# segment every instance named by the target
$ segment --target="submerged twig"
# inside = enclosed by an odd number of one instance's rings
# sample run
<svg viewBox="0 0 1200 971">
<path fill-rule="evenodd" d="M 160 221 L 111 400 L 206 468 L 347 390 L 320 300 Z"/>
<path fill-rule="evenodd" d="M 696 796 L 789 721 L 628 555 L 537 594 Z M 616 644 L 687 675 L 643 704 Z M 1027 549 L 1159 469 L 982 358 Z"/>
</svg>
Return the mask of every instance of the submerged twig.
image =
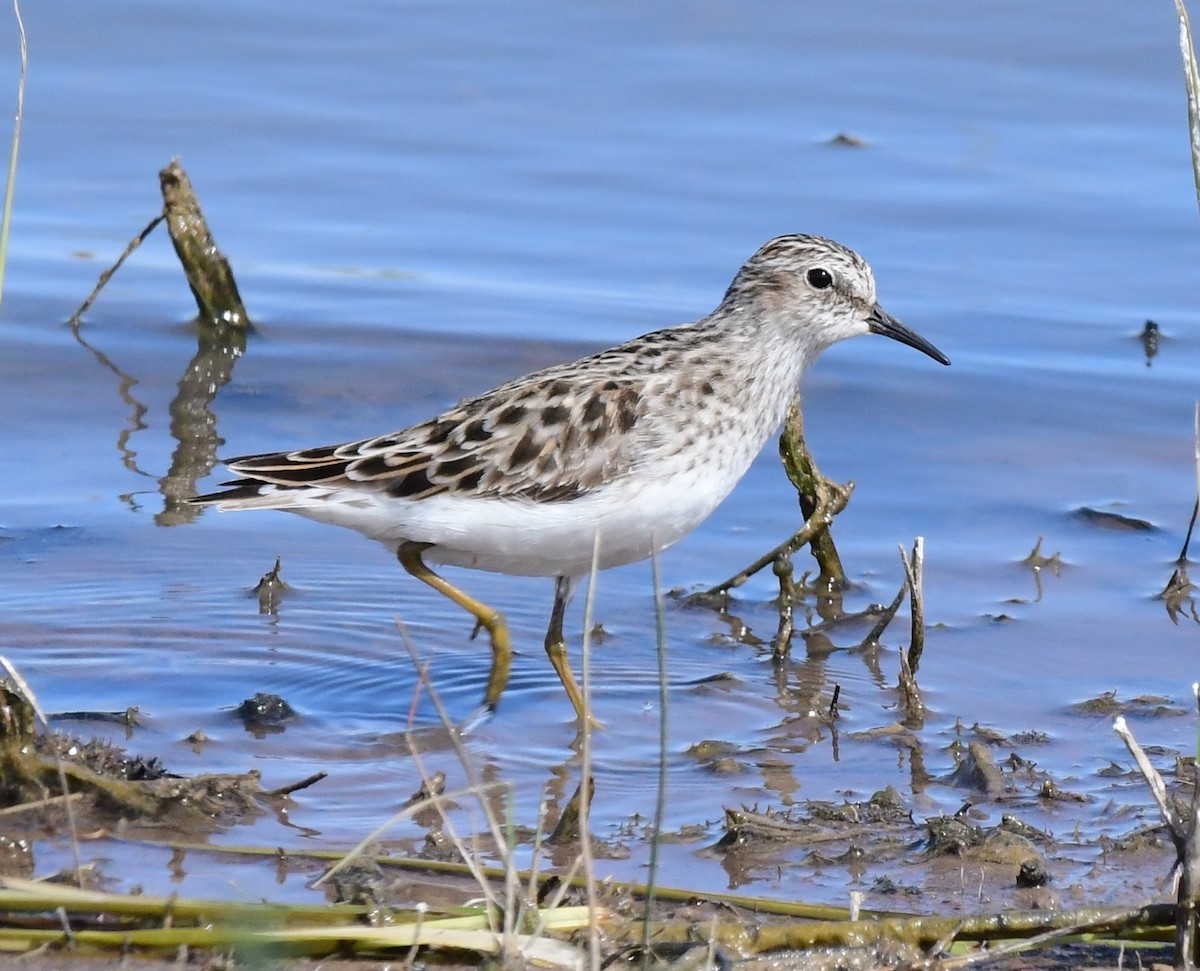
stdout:
<svg viewBox="0 0 1200 971">
<path fill-rule="evenodd" d="M 844 509 L 854 488 L 854 483 L 839 484 L 821 475 L 811 457 L 803 438 L 803 418 L 797 396 L 791 403 L 780 442 L 780 454 L 787 476 L 797 490 L 802 512 L 805 516 L 805 523 L 793 536 L 758 558 L 747 567 L 700 594 L 700 600 L 724 597 L 732 590 L 744 584 L 749 578 L 768 566 L 790 557 L 804 545 L 809 544 L 820 568 L 817 585 L 824 593 L 832 593 L 844 585 L 845 579 L 841 563 L 828 531 L 834 517 Z"/>
<path fill-rule="evenodd" d="M 910 611 L 912 620 L 910 645 L 908 650 L 900 652 L 899 690 L 902 707 L 906 715 L 904 722 L 907 727 L 918 728 L 924 723 L 925 708 L 916 679 L 916 675 L 923 650 L 924 632 L 922 585 L 923 549 L 923 537 L 917 537 L 914 543 L 911 561 L 902 546 L 900 553 L 906 576 L 906 585 L 910 594 Z"/>
<path fill-rule="evenodd" d="M 919 536 L 915 539 L 910 562 L 902 547 L 900 551 L 908 582 L 910 594 L 911 638 L 908 654 L 908 662 L 914 677 L 917 672 L 923 651 L 925 631 L 924 616 L 923 587 L 924 538 Z"/>
<path fill-rule="evenodd" d="M 549 845 L 559 845 L 579 841 L 582 836 L 582 820 L 589 810 L 595 788 L 594 779 L 589 777 L 579 785 L 563 810 L 554 829 L 545 841 Z"/>
<path fill-rule="evenodd" d="M 908 591 L 907 578 L 901 585 L 893 599 L 880 613 L 879 619 L 862 641 L 859 647 L 868 647 L 878 644 L 884 631 L 894 618 Z"/>
<path fill-rule="evenodd" d="M 275 789 L 262 791 L 261 795 L 265 797 L 278 797 L 290 794 L 307 788 L 323 780 L 329 776 L 327 771 L 321 770 L 301 780 Z"/>
<path fill-rule="evenodd" d="M 217 247 L 186 173 L 175 158 L 159 175 L 164 208 L 125 248 L 114 264 L 101 273 L 92 291 L 71 317 L 69 323 L 78 336 L 81 317 L 93 304 L 101 291 L 115 273 L 158 225 L 165 220 L 175 249 L 197 304 L 200 323 L 204 325 L 219 325 L 245 330 L 251 326 L 228 261 Z"/>
<path fill-rule="evenodd" d="M 18 815 L 35 810 L 42 811 L 48 808 L 68 801 L 75 803 L 84 798 L 84 793 L 78 792 L 66 795 L 55 796 L 22 803 L 6 807 L 0 809 L 0 816 L 9 816 Z"/>
<path fill-rule="evenodd" d="M 1036 594 L 1035 602 L 1041 602 L 1043 596 L 1042 573 L 1048 567 L 1056 577 L 1060 575 L 1062 565 L 1061 552 L 1056 552 L 1047 558 L 1042 552 L 1044 537 L 1039 535 L 1033 548 L 1021 563 L 1029 568 L 1035 580 Z"/>
<path fill-rule="evenodd" d="M 805 441 L 803 417 L 798 394 L 790 402 L 779 444 L 780 457 L 789 480 L 796 489 L 801 512 L 806 521 L 812 519 L 823 505 L 828 505 L 832 496 L 841 496 L 841 507 L 829 512 L 825 528 L 816 533 L 808 542 L 820 571 L 815 585 L 822 592 L 838 590 L 845 586 L 845 573 L 829 528 L 833 517 L 847 503 L 853 484 L 843 486 L 824 477 L 818 470 Z"/>
<path fill-rule="evenodd" d="M 790 555 L 777 557 L 773 566 L 773 571 L 779 582 L 779 600 L 778 605 L 779 623 L 773 645 L 773 657 L 777 662 L 783 659 L 789 654 L 794 630 L 794 603 L 795 597 L 794 566 Z"/>
<path fill-rule="evenodd" d="M 262 576 L 254 588 L 258 601 L 260 614 L 276 614 L 282 597 L 290 591 L 291 587 L 281 578 L 281 557 L 277 555 L 274 567 Z"/>
<path fill-rule="evenodd" d="M 72 316 L 68 322 L 78 337 L 82 316 L 93 304 L 101 291 L 115 273 L 132 253 L 142 244 L 152 231 L 166 218 L 164 214 L 160 214 L 150 221 L 144 229 L 129 242 L 114 264 L 102 272 L 98 278 L 97 282 L 88 296 Z"/>
</svg>

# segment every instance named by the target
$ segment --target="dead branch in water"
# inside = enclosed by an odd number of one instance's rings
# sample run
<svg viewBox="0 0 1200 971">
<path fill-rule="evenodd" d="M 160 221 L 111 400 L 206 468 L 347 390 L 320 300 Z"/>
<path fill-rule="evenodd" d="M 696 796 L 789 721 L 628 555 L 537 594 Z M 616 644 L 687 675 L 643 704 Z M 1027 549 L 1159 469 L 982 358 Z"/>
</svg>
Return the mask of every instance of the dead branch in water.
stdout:
<svg viewBox="0 0 1200 971">
<path fill-rule="evenodd" d="M 853 490 L 853 483 L 842 485 L 823 476 L 816 467 L 804 439 L 803 419 L 798 395 L 791 403 L 779 445 L 781 458 L 789 479 L 797 490 L 798 498 L 805 521 L 802 527 L 786 541 L 764 554 L 743 570 L 698 595 L 699 602 L 724 601 L 730 591 L 740 586 L 765 567 L 773 565 L 779 578 L 790 577 L 790 571 L 779 566 L 782 560 L 789 560 L 804 544 L 808 543 L 821 571 L 815 585 L 824 594 L 836 594 L 845 584 L 845 574 L 829 531 L 833 518 L 844 509 Z M 781 634 L 786 630 L 786 623 L 781 615 Z"/>
<path fill-rule="evenodd" d="M 188 177 L 176 158 L 159 175 L 164 205 L 164 214 L 175 250 L 184 269 L 202 321 L 237 327 L 250 327 L 250 321 L 241 299 L 229 263 L 219 249 L 210 231 Z"/>
<path fill-rule="evenodd" d="M 176 158 L 158 174 L 163 202 L 163 209 L 127 246 L 115 263 L 101 274 L 94 288 L 70 319 L 69 324 L 78 333 L 81 316 L 92 306 L 105 285 L 129 257 L 161 222 L 166 222 L 177 255 L 183 268 L 196 303 L 201 323 L 243 329 L 251 327 L 250 319 L 243 304 L 229 263 L 217 246 L 188 177 Z"/>
</svg>

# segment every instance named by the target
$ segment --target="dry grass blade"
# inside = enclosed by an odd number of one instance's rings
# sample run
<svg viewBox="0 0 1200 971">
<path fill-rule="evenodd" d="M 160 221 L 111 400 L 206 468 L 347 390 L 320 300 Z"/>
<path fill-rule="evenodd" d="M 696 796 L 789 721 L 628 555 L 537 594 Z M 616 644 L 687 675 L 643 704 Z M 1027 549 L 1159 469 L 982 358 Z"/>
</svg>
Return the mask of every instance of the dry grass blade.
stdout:
<svg viewBox="0 0 1200 971">
<path fill-rule="evenodd" d="M 476 845 L 470 850 L 449 817 L 445 799 L 432 784 L 432 775 L 426 768 L 413 733 L 408 731 L 407 738 L 412 759 L 421 777 L 423 790 L 430 792 L 430 798 L 442 819 L 442 826 L 479 887 L 486 902 L 489 917 L 503 910 L 504 924 L 503 933 L 507 941 L 511 936 L 515 916 L 509 908 L 503 908 L 480 863 Z M 487 790 L 478 778 L 432 683 L 427 681 L 425 688 L 447 730 L 453 746 L 470 784 L 469 789 L 479 801 L 490 830 L 497 851 L 502 857 L 504 879 L 507 888 L 515 879 L 511 862 L 500 834 L 499 826 L 484 795 Z M 401 633 L 418 669 L 416 650 L 402 626 Z"/>
<path fill-rule="evenodd" d="M 658 872 L 658 858 L 661 832 L 665 813 L 668 755 L 668 713 L 669 695 L 666 662 L 665 623 L 665 605 L 662 593 L 659 558 L 656 552 L 651 558 L 652 577 L 655 599 L 656 640 L 659 686 L 659 760 L 655 809 L 652 827 L 645 896 L 645 915 L 643 927 L 643 952 L 649 962 L 652 931 L 652 917 Z"/>
<path fill-rule="evenodd" d="M 308 885 L 312 888 L 319 887 L 363 855 L 366 849 L 397 823 L 414 814 L 431 807 L 441 809 L 444 804 L 457 798 L 474 795 L 476 790 L 472 788 L 449 793 L 440 793 L 414 802 L 398 811 L 359 842 L 340 860 Z M 493 789 L 505 788 L 506 784 L 499 782 L 484 785 Z"/>
<path fill-rule="evenodd" d="M 15 117 L 2 214 L 0 218 L 0 300 L 2 300 L 4 278 L 7 261 L 7 253 L 17 164 L 19 149 L 28 61 L 28 54 L 26 33 L 18 0 L 14 0 L 13 7 L 19 34 L 21 67 L 17 92 L 17 109 Z"/>
<path fill-rule="evenodd" d="M 1183 0 L 1174 0 L 1179 21 L 1181 54 L 1183 62 L 1188 104 L 1189 128 L 1194 176 L 1198 204 L 1200 204 L 1200 73 L 1198 69 L 1187 10 Z"/>
<path fill-rule="evenodd" d="M 0 909 L 14 913 L 29 913 L 54 910 L 61 907 L 74 914 L 105 914 L 120 917 L 147 917 L 163 919 L 168 912 L 175 922 L 252 917 L 259 926 L 272 922 L 279 925 L 294 921 L 310 923 L 360 923 L 364 913 L 364 907 L 345 905 L 318 905 L 257 904 L 147 895 L 119 894 L 79 888 L 69 885 L 7 876 L 0 878 Z"/>
<path fill-rule="evenodd" d="M 423 944 L 467 949 L 482 953 L 500 953 L 501 939 L 488 927 L 485 915 L 431 919 L 391 926 L 345 926 L 314 928 L 299 928 L 263 931 L 258 939 L 282 941 L 331 940 L 380 947 L 410 947 Z M 522 934 L 513 936 L 521 954 L 528 958 L 566 967 L 581 967 L 581 956 L 577 949 L 558 941 Z M 552 913 L 538 914 L 546 930 L 562 932 L 571 932 L 589 924 L 588 907 L 560 907 Z"/>
<path fill-rule="evenodd" d="M 464 747 L 459 731 L 451 721 L 438 693 L 427 677 L 427 673 L 405 628 L 397 621 L 405 646 L 425 681 L 424 687 L 445 729 L 470 785 L 468 790 L 478 800 L 502 866 L 499 875 L 504 887 L 503 903 L 491 885 L 490 871 L 479 862 L 479 846 L 469 848 L 455 830 L 445 809 L 445 797 L 437 792 L 423 763 L 413 733 L 407 733 L 412 758 L 421 775 L 424 788 L 441 815 L 446 834 L 451 839 L 488 904 L 485 915 L 490 939 L 495 942 L 495 949 L 487 952 L 499 954 L 503 962 L 517 955 L 556 966 L 583 968 L 583 953 L 567 944 L 539 937 L 543 928 L 556 929 L 558 910 L 523 908 L 520 896 L 522 876 L 514 861 L 515 837 L 511 831 L 505 833 L 484 794 L 490 789 L 480 779 Z M 593 894 L 585 911 L 587 917 L 571 928 L 586 926 L 598 941 L 597 921 L 604 915 L 595 905 Z M 538 925 L 536 934 L 518 934 L 517 929 L 531 923 Z M 581 815 L 586 847 L 586 809 Z M 436 923 L 426 920 L 422 925 L 422 934 Z M 493 925 L 497 913 L 503 920 L 499 930 Z M 442 946 L 467 947 L 467 943 L 447 944 Z M 419 943 L 435 943 L 422 935 Z M 587 685 L 586 654 L 583 674 Z M 500 788 L 511 789 L 506 782 Z"/>
<path fill-rule="evenodd" d="M 587 906 L 593 917 L 589 922 L 589 944 L 588 951 L 593 971 L 599 971 L 600 963 L 598 927 L 594 917 L 598 911 L 590 831 L 590 794 L 592 785 L 591 744 L 592 739 L 590 650 L 594 603 L 600 556 L 600 535 L 597 530 L 593 542 L 593 553 L 584 612 L 581 658 L 583 695 L 587 709 L 580 725 L 581 757 L 581 801 L 579 817 L 580 853 L 585 878 Z"/>
<path fill-rule="evenodd" d="M 267 905 L 121 895 L 5 877 L 0 883 L 0 906 L 9 912 L 57 914 L 59 923 L 81 915 L 104 914 L 116 924 L 111 930 L 72 930 L 74 944 L 122 951 L 130 946 L 160 949 L 185 945 L 191 948 L 244 948 L 253 955 L 308 954 L 318 956 L 346 948 L 356 952 L 431 946 L 471 950 L 479 954 L 502 954 L 503 941 L 490 927 L 487 913 L 431 918 L 415 913 L 393 913 L 395 923 L 380 927 L 361 924 L 361 908 Z M 582 954 L 561 941 L 523 934 L 514 936 L 515 947 L 525 959 L 552 967 L 583 968 Z M 0 949 L 62 942 L 65 931 L 31 927 L 0 930 Z M 587 907 L 568 907 L 536 914 L 547 930 L 569 934 L 592 920 Z M 165 921 L 169 917 L 174 926 L 151 929 L 121 923 L 120 918 L 153 918 Z"/>
</svg>

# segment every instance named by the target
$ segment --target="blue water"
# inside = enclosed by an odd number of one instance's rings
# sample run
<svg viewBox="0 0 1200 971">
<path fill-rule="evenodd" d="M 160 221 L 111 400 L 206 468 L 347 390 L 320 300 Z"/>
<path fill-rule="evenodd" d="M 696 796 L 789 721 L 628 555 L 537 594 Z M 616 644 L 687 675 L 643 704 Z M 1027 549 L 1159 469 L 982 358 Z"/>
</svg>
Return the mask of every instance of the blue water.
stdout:
<svg viewBox="0 0 1200 971">
<path fill-rule="evenodd" d="M 103 291 L 82 332 L 117 372 L 75 342 L 64 321 L 159 204 L 156 171 L 180 155 L 259 328 L 214 405 L 224 455 L 334 441 L 402 427 L 509 377 L 709 312 L 740 263 L 769 236 L 798 230 L 838 237 L 872 261 L 884 306 L 947 351 L 951 369 L 877 338 L 832 349 L 804 385 L 809 439 L 824 472 L 858 485 L 835 533 L 856 588 L 851 605 L 888 600 L 902 579 L 896 546 L 925 536 L 928 643 L 921 674 L 931 714 L 920 740 L 928 770 L 947 776 L 956 722 L 1051 733 L 1038 764 L 1106 800 L 1102 769 L 1125 754 L 1105 723 L 1070 715 L 1067 706 L 1104 691 L 1166 694 L 1187 712 L 1200 631 L 1190 618 L 1173 625 L 1155 596 L 1169 578 L 1196 490 L 1192 424 L 1200 361 L 1195 302 L 1200 241 L 1175 20 L 1170 6 L 915 3 L 838 6 L 652 3 L 398 3 L 241 5 L 195 11 L 148 2 L 101 5 L 70 1 L 26 11 L 31 63 L 0 337 L 0 403 L 6 416 L 0 506 L 0 643 L 50 710 L 142 708 L 147 722 L 129 744 L 183 772 L 260 769 L 271 786 L 327 768 L 330 779 L 298 796 L 285 825 L 271 816 L 218 838 L 267 845 L 351 846 L 420 784 L 400 741 L 418 681 L 395 620 L 406 625 L 450 711 L 462 718 L 480 698 L 489 658 L 462 615 L 361 538 L 280 515 L 215 516 L 165 528 L 159 484 L 176 450 L 167 410 L 196 347 L 190 296 L 165 236 L 155 234 Z M 671 776 L 667 828 L 719 820 L 723 806 L 865 795 L 891 783 L 926 811 L 958 807 L 962 792 L 914 787 L 893 746 L 856 733 L 890 724 L 903 622 L 889 631 L 879 674 L 849 651 L 815 662 L 798 642 L 788 689 L 778 690 L 766 652 L 736 640 L 715 614 L 668 606 Z M 647 563 L 601 576 L 594 611 L 610 637 L 594 647 L 597 784 L 593 830 L 606 837 L 653 811 L 658 713 L 653 586 Z M 560 806 L 579 777 L 569 707 L 541 651 L 550 584 L 468 573 L 456 579 L 509 615 L 519 652 L 500 713 L 467 741 L 478 770 L 513 784 L 518 821 L 532 825 L 546 783 Z M 795 529 L 795 502 L 769 448 L 727 504 L 661 562 L 666 587 L 705 587 Z M 193 855 L 182 879 L 151 855 L 103 847 L 113 878 L 197 895 L 229 892 L 223 868 Z M 285 733 L 254 739 L 227 710 L 257 690 L 281 693 L 303 714 Z M 705 838 L 672 846 L 665 882 L 720 890 L 731 878 L 702 848 L 719 835 L 714 823 Z M 766 894 L 843 897 L 844 873 L 818 885 L 798 867 L 739 877 Z M 764 641 L 775 631 L 771 579 L 742 587 L 731 611 Z M 276 617 L 260 615 L 249 590 L 279 554 L 293 591 Z M 685 752 L 705 738 L 756 752 L 734 776 L 715 775 Z M 827 733 L 807 737 L 806 708 L 826 702 L 836 681 L 846 707 L 836 756 Z M 1152 532 L 1111 532 L 1072 517 L 1084 505 L 1150 520 Z M 1192 718 L 1143 722 L 1144 742 L 1191 750 Z M 1042 588 L 1019 563 L 1040 536 L 1066 563 Z M 16 90 L 14 27 L 0 16 L 0 92 Z M 641 877 L 648 846 L 633 838 L 628 859 L 603 864 L 618 877 Z M 1148 317 L 1162 325 L 1161 350 L 1149 363 L 1135 337 Z M 304 895 L 251 869 L 244 892 Z M 433 739 L 433 765 L 463 785 L 463 768 Z M 1099 827 L 1087 805 L 1057 828 Z M 212 740 L 197 751 L 181 739 L 200 727 Z M 415 724 L 431 732 L 437 717 L 422 701 Z M 53 841 L 38 850 L 45 868 L 62 852 Z M 841 132 L 865 142 L 858 149 L 830 143 Z M 577 646 L 583 601 L 569 618 Z"/>
</svg>

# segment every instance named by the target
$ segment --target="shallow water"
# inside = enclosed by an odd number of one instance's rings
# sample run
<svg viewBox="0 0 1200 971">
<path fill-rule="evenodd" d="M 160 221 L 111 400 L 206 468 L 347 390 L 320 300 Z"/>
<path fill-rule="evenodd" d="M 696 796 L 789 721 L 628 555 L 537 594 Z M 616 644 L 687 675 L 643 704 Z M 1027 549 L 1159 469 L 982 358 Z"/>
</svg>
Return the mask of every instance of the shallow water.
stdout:
<svg viewBox="0 0 1200 971">
<path fill-rule="evenodd" d="M 28 12 L 32 63 L 4 308 L 0 393 L 6 428 L 0 520 L 0 644 L 51 711 L 142 709 L 144 723 L 128 743 L 182 773 L 260 768 L 269 787 L 327 769 L 331 777 L 297 796 L 289 814 L 219 835 L 217 842 L 346 847 L 386 819 L 421 781 L 402 738 L 418 680 L 395 623 L 403 621 L 453 717 L 465 717 L 481 697 L 489 656 L 457 608 L 403 575 L 386 552 L 353 535 L 277 514 L 214 515 L 165 526 L 160 485 L 176 453 L 169 408 L 196 348 L 189 294 L 165 238 L 153 237 L 116 276 L 86 319 L 83 348 L 62 323 L 157 206 L 156 170 L 180 154 L 260 328 L 212 405 L 224 455 L 328 442 L 402 427 L 506 378 L 708 312 L 739 264 L 768 236 L 799 230 L 837 237 L 871 259 L 884 306 L 940 346 L 955 362 L 944 370 L 909 349 L 871 338 L 832 349 L 804 385 L 808 437 L 823 471 L 858 486 L 835 531 L 859 607 L 890 599 L 903 577 L 896 548 L 925 536 L 928 639 L 920 678 L 930 712 L 916 747 L 933 784 L 916 782 L 911 750 L 864 734 L 893 722 L 901 619 L 875 655 L 855 651 L 865 626 L 834 633 L 832 654 L 798 645 L 782 674 L 724 618 L 668 601 L 669 832 L 702 823 L 701 835 L 665 848 L 664 883 L 836 900 L 865 879 L 798 865 L 731 873 L 712 852 L 724 806 L 858 797 L 893 784 L 921 815 L 955 809 L 974 794 L 939 784 L 955 767 L 949 745 L 976 723 L 1002 732 L 1045 731 L 1046 743 L 1021 753 L 1092 802 L 1030 820 L 1084 838 L 1121 827 L 1099 811 L 1112 792 L 1100 770 L 1127 759 L 1106 718 L 1073 715 L 1071 705 L 1104 692 L 1165 695 L 1185 713 L 1200 629 L 1154 599 L 1171 574 L 1195 494 L 1192 423 L 1200 355 L 1194 309 L 1200 244 L 1175 23 L 1169 5 L 1091 4 L 1088 15 L 1021 2 L 974 10 L 946 2 L 759 11 L 724 3 L 294 5 L 284 23 L 269 4 L 248 3 L 214 18 L 146 3 L 99 7 L 74 1 Z M 621 878 L 644 877 L 657 774 L 659 705 L 651 567 L 644 563 L 600 576 L 594 610 L 608 636 L 591 651 L 597 789 L 592 830 L 629 851 L 600 868 Z M 580 775 L 569 706 L 541 650 L 550 583 L 459 573 L 471 592 L 507 612 L 519 653 L 500 712 L 466 740 L 477 772 L 513 784 L 515 818 L 532 826 L 545 786 L 561 808 Z M 795 502 L 770 448 L 719 512 L 660 562 L 666 587 L 705 588 L 796 529 Z M 116 881 L 197 895 L 228 893 L 229 864 L 192 853 L 181 876 L 163 851 L 92 845 Z M 257 690 L 282 694 L 302 715 L 281 734 L 250 736 L 229 710 Z M 740 588 L 730 612 L 764 643 L 774 634 L 773 581 L 765 575 Z M 1194 718 L 1133 719 L 1144 742 L 1190 752 Z M 414 714 L 432 767 L 465 784 L 424 699 Z M 280 555 L 291 591 L 276 616 L 261 615 L 250 589 Z M 299 879 L 275 887 L 273 870 L 244 867 L 239 893 L 302 895 Z M 1109 530 L 1074 515 L 1083 506 L 1150 521 L 1150 531 Z M 837 683 L 844 709 L 836 737 L 808 717 Z M 1021 562 L 1040 536 L 1064 566 L 1037 579 Z M 1151 316 L 1165 335 L 1149 361 L 1136 335 Z M 67 858 L 52 839 L 36 849 L 40 872 Z M 708 739 L 734 754 L 718 765 L 690 751 Z M 1121 797 L 1149 818 L 1147 795 L 1130 785 Z M 866 141 L 862 149 L 829 144 L 841 132 Z M 199 728 L 211 741 L 196 748 L 182 740 Z"/>
</svg>

